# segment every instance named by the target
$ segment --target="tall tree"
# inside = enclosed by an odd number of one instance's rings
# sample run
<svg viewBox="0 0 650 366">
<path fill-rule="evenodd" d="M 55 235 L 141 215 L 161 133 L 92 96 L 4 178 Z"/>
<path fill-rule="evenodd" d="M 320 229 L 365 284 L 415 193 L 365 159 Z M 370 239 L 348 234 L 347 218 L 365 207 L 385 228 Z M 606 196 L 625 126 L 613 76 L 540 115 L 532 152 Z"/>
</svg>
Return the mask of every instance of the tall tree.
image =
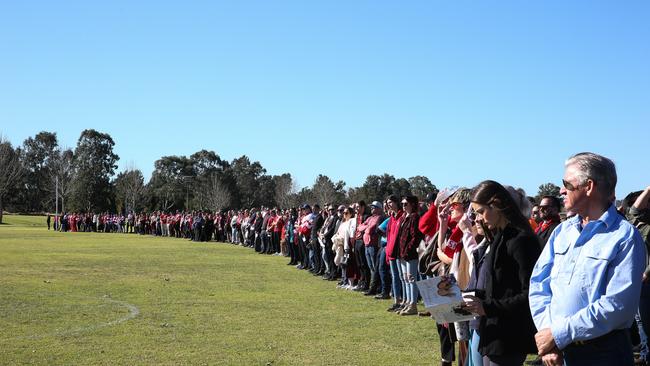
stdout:
<svg viewBox="0 0 650 366">
<path fill-rule="evenodd" d="M 418 196 L 423 201 L 429 193 L 436 192 L 438 191 L 437 187 L 425 176 L 415 176 L 408 179 L 410 185 L 410 189 L 413 195 Z"/>
<path fill-rule="evenodd" d="M 389 190 L 390 194 L 393 194 L 399 197 L 401 197 L 413 194 L 411 188 L 409 181 L 403 178 L 399 178 L 394 181 L 392 185 L 389 186 Z M 387 193 L 386 195 L 375 198 L 381 201 L 389 195 Z"/>
<path fill-rule="evenodd" d="M 344 188 L 345 184 L 342 180 L 335 184 L 328 176 L 319 174 L 315 181 L 311 190 L 316 203 L 323 205 L 326 203 L 340 203 L 344 201 L 345 197 L 345 193 Z"/>
<path fill-rule="evenodd" d="M 30 137 L 23 142 L 23 165 L 25 169 L 25 210 L 32 212 L 47 210 L 51 210 L 53 205 L 54 197 L 48 194 L 52 189 L 45 186 L 50 183 L 49 178 L 52 161 L 55 158 L 58 151 L 58 143 L 56 133 L 42 131 L 34 137 Z"/>
<path fill-rule="evenodd" d="M 75 175 L 74 158 L 74 152 L 70 149 L 66 150 L 57 150 L 51 161 L 48 171 L 48 184 L 45 186 L 48 191 L 50 196 L 58 197 L 60 204 L 58 207 L 61 213 L 66 211 L 66 205 L 72 193 L 72 189 Z M 55 191 L 58 186 L 58 192 Z"/>
<path fill-rule="evenodd" d="M 552 196 L 560 198 L 561 197 L 560 192 L 560 187 L 554 184 L 549 182 L 541 185 L 539 187 L 537 196 L 535 198 L 536 202 L 540 202 L 542 197 L 545 196 Z"/>
<path fill-rule="evenodd" d="M 350 192 L 355 194 L 357 200 L 364 199 L 367 203 L 376 200 L 381 201 L 391 194 L 403 195 L 410 193 L 410 186 L 407 180 L 400 178 L 400 180 L 396 180 L 394 176 L 386 173 L 380 176 L 374 175 L 369 175 L 363 185 L 356 190 Z"/>
<path fill-rule="evenodd" d="M 130 211 L 136 212 L 140 211 L 143 207 L 145 188 L 143 173 L 138 169 L 130 168 L 125 171 L 118 174 L 114 183 L 116 191 L 116 202 L 118 211 L 126 213 Z"/>
<path fill-rule="evenodd" d="M 231 205 L 232 197 L 230 190 L 227 185 L 222 182 L 220 176 L 216 173 L 212 173 L 208 178 L 202 188 L 200 198 L 202 204 L 199 208 L 206 208 L 216 212 L 227 208 Z"/>
<path fill-rule="evenodd" d="M 3 219 L 4 202 L 16 189 L 24 174 L 24 170 L 21 161 L 21 153 L 20 149 L 14 149 L 9 141 L 5 140 L 0 134 L 0 225 Z"/>
<path fill-rule="evenodd" d="M 241 157 L 234 159 L 230 166 L 238 191 L 236 206 L 239 207 L 253 207 L 258 206 L 262 203 L 259 200 L 259 187 L 260 189 L 259 179 L 267 172 L 258 161 L 251 163 L 249 158 L 245 155 L 241 156 Z"/>
<path fill-rule="evenodd" d="M 184 156 L 164 156 L 155 162 L 155 168 L 148 186 L 149 190 L 153 196 L 151 209 L 169 210 L 173 208 L 178 209 L 185 208 L 189 210 L 188 203 L 193 181 L 195 177 L 195 173 L 193 164 L 191 160 Z"/>
<path fill-rule="evenodd" d="M 113 151 L 115 143 L 109 134 L 99 132 L 93 129 L 89 129 L 82 132 L 78 140 L 74 155 L 74 163 L 77 174 L 74 183 L 72 201 L 75 209 L 88 211 L 99 210 L 109 210 L 112 200 L 112 194 L 110 178 L 114 175 L 114 172 L 117 167 L 116 163 L 119 158 Z"/>
<path fill-rule="evenodd" d="M 284 209 L 297 206 L 296 195 L 296 188 L 295 183 L 289 173 L 285 173 L 281 175 L 277 175 L 273 176 L 275 192 L 274 193 L 275 202 L 279 207 Z"/>
</svg>

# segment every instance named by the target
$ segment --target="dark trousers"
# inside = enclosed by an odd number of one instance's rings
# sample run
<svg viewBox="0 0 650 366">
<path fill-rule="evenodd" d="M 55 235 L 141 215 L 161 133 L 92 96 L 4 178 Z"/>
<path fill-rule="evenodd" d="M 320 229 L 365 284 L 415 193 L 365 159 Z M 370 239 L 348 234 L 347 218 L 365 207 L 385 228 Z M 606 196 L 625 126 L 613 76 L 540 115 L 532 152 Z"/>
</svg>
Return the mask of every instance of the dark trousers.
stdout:
<svg viewBox="0 0 650 366">
<path fill-rule="evenodd" d="M 287 248 L 290 259 L 290 263 L 293 264 L 297 263 L 297 254 L 296 256 L 297 249 L 295 243 L 291 240 L 287 239 Z"/>
<path fill-rule="evenodd" d="M 630 366 L 634 365 L 634 360 L 631 342 L 628 329 L 611 332 L 594 340 L 588 341 L 584 345 L 571 344 L 563 349 L 563 354 L 566 366 L 582 366 L 584 365 L 597 366 L 615 365 L 620 366 Z"/>
<path fill-rule="evenodd" d="M 357 240 L 355 243 L 355 257 L 357 266 L 359 271 L 360 279 L 360 284 L 367 287 L 369 283 L 370 277 L 370 272 L 366 258 L 365 253 L 365 245 L 362 240 Z"/>
<path fill-rule="evenodd" d="M 280 251 L 280 233 L 278 232 L 273 232 L 272 235 L 272 252 L 275 253 L 279 253 Z"/>
<path fill-rule="evenodd" d="M 376 293 L 380 291 L 380 282 L 378 269 L 379 267 L 378 258 L 379 260 L 379 247 L 370 246 L 365 248 L 366 252 L 366 261 L 369 269 L 370 275 L 369 291 Z"/>
<path fill-rule="evenodd" d="M 266 254 L 270 247 L 270 238 L 269 233 L 265 230 L 264 229 L 261 233 L 261 252 Z"/>
<path fill-rule="evenodd" d="M 299 259 L 303 267 L 308 267 L 309 263 L 308 254 L 309 256 L 307 245 L 309 238 L 301 235 L 299 238 Z"/>
<path fill-rule="evenodd" d="M 378 267 L 377 272 L 379 273 L 380 283 L 379 290 L 382 294 L 389 295 L 391 288 L 391 280 L 390 265 L 386 262 L 386 258 L 385 247 L 380 247 L 379 252 L 378 263 Z"/>
<path fill-rule="evenodd" d="M 455 359 L 455 349 L 454 345 L 455 339 L 455 332 L 453 324 L 449 324 L 449 327 L 445 327 L 440 324 L 436 324 L 438 333 L 439 335 L 441 351 L 441 357 L 443 361 L 449 362 L 453 362 Z"/>
</svg>

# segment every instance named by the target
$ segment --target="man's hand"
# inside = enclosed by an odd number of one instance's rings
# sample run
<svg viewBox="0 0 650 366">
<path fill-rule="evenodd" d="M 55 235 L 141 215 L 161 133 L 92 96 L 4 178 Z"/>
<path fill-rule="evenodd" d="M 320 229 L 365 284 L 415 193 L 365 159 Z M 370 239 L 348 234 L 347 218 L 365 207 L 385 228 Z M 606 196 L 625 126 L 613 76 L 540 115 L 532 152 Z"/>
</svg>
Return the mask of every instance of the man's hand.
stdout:
<svg viewBox="0 0 650 366">
<path fill-rule="evenodd" d="M 544 328 L 535 334 L 535 339 L 538 350 L 538 355 L 543 356 L 549 353 L 555 349 L 558 349 L 554 339 L 550 328 Z"/>
<path fill-rule="evenodd" d="M 556 348 L 555 349 L 543 356 L 542 357 L 542 363 L 546 366 L 562 366 L 563 364 L 563 356 L 560 350 Z"/>
</svg>

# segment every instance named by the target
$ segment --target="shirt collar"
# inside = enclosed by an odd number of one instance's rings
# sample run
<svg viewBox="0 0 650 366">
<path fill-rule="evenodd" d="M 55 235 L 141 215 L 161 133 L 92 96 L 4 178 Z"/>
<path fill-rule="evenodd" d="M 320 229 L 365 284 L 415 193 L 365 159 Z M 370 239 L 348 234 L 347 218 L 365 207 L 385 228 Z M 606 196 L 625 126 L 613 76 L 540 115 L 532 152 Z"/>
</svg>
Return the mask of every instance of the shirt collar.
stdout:
<svg viewBox="0 0 650 366">
<path fill-rule="evenodd" d="M 617 220 L 620 215 L 618 213 L 614 204 L 611 204 L 608 208 L 596 221 L 604 223 L 606 228 L 609 228 L 616 223 Z M 571 218 L 572 224 L 580 226 L 582 222 L 582 218 L 579 214 Z"/>
</svg>

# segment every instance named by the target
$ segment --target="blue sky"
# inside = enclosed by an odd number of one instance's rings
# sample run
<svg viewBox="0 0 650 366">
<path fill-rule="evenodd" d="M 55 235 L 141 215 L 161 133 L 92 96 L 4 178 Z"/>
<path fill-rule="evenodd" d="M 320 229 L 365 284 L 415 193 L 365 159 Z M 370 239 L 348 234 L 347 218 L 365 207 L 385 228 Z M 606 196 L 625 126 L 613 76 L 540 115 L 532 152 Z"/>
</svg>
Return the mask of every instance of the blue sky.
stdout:
<svg viewBox="0 0 650 366">
<path fill-rule="evenodd" d="M 201 2 L 135 1 L 25 1 L 4 1 L 0 5 L 0 132 L 15 145 L 43 130 L 57 132 L 61 145 L 74 147 L 82 129 L 93 128 L 110 134 L 114 138 L 121 169 L 132 163 L 149 177 L 155 160 L 164 155 L 189 155 L 201 149 L 213 150 L 228 161 L 243 154 L 261 162 L 271 175 L 290 171 L 301 186 L 311 185 L 319 173 L 357 187 L 367 175 L 389 173 L 399 177 L 426 175 L 438 186 L 473 185 L 486 178 L 521 187 L 534 196 L 540 183 L 561 181 L 564 159 L 576 152 L 593 151 L 614 159 L 619 171 L 618 195 L 650 185 L 647 148 L 650 109 L 650 3 L 646 1 L 613 2 L 587 1 L 493 2 L 271 1 Z"/>
</svg>

